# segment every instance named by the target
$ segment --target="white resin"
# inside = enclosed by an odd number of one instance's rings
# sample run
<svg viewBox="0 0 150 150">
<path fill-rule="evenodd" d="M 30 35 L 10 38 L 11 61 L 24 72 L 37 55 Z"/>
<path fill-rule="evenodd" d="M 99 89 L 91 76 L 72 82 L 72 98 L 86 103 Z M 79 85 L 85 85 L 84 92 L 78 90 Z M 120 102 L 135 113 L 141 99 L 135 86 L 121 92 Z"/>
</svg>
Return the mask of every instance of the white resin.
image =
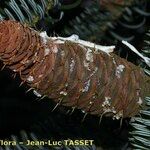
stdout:
<svg viewBox="0 0 150 150">
<path fill-rule="evenodd" d="M 116 74 L 117 78 L 121 78 L 121 73 L 124 71 L 125 67 L 124 65 L 118 65 L 116 69 L 115 76 Z"/>
<path fill-rule="evenodd" d="M 31 82 L 35 80 L 34 79 L 33 76 L 29 76 L 27 79 L 27 81 Z"/>
<path fill-rule="evenodd" d="M 135 53 L 144 60 L 146 64 L 150 67 L 150 58 L 144 56 L 132 45 L 126 41 L 122 41 L 122 43 L 128 47 Z"/>
<path fill-rule="evenodd" d="M 101 51 L 102 51 L 108 54 L 112 52 L 113 52 L 113 51 L 115 47 L 116 46 L 106 46 L 98 45 L 94 43 L 87 41 L 86 41 L 79 39 L 79 36 L 74 34 L 69 37 L 64 37 L 66 38 L 62 37 L 52 37 L 49 39 L 55 40 L 55 43 L 60 44 L 62 44 L 66 41 L 70 41 L 74 43 L 76 43 L 82 46 L 85 46 L 89 48 L 94 48 L 96 52 Z"/>
<path fill-rule="evenodd" d="M 38 97 L 42 97 L 42 95 L 35 90 L 32 92 Z"/>
</svg>

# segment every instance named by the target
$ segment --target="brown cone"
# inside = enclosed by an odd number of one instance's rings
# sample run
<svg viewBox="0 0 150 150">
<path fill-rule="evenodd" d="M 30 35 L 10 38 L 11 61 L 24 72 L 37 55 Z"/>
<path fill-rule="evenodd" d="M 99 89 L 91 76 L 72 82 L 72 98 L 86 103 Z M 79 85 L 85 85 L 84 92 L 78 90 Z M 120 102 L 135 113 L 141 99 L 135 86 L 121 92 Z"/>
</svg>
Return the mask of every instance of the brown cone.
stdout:
<svg viewBox="0 0 150 150">
<path fill-rule="evenodd" d="M 60 103 L 65 106 L 69 106 L 79 108 L 87 113 L 99 115 L 111 116 L 115 119 L 118 119 L 122 117 L 130 117 L 136 115 L 139 111 L 141 105 L 144 105 L 143 97 L 150 95 L 150 78 L 145 75 L 142 69 L 112 53 L 110 56 L 106 53 L 102 52 L 71 42 L 59 43 L 59 41 L 45 38 L 40 36 L 40 34 L 32 29 L 14 21 L 2 21 L 0 24 L 0 58 L 6 66 L 15 72 L 19 73 L 22 81 L 27 83 L 31 87 L 35 89 L 34 92 L 38 97 L 43 96 L 47 96 L 55 101 Z"/>
</svg>

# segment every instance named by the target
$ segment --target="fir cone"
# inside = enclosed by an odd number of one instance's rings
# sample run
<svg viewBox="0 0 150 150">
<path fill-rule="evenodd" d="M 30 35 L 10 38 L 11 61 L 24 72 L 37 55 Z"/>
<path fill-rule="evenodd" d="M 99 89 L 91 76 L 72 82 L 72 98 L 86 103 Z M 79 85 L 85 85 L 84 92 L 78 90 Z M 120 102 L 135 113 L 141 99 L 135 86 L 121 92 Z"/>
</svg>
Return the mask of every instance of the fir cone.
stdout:
<svg viewBox="0 0 150 150">
<path fill-rule="evenodd" d="M 30 87 L 34 89 L 34 93 L 39 97 L 44 96 L 51 98 L 56 102 L 65 106 L 75 107 L 91 114 L 110 116 L 116 119 L 124 117 L 131 117 L 137 114 L 141 106 L 144 106 L 144 97 L 150 94 L 150 78 L 145 75 L 142 69 L 112 53 L 108 53 L 73 42 L 60 40 L 61 39 L 47 37 L 44 32 L 40 33 L 26 26 L 14 21 L 2 21 L 0 24 L 0 58 L 3 63 L 15 73 L 19 73 L 22 81 L 27 83 Z"/>
</svg>

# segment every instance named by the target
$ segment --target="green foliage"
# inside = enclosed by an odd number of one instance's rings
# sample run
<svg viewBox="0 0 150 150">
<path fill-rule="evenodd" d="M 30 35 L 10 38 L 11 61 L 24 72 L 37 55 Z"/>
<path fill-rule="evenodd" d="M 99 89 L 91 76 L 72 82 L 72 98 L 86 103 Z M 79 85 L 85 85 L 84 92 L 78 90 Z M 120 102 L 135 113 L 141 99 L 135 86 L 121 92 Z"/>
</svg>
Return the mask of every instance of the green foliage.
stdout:
<svg viewBox="0 0 150 150">
<path fill-rule="evenodd" d="M 105 42 L 109 42 L 114 43 L 115 40 L 120 40 L 118 41 L 125 40 L 130 41 L 134 39 L 135 37 L 134 35 L 136 30 L 143 26 L 144 25 L 146 21 L 145 17 L 149 16 L 149 13 L 144 10 L 146 5 L 142 3 L 146 2 L 146 0 L 144 0 L 144 2 L 138 1 L 134 3 L 131 1 L 128 2 L 128 5 L 123 5 L 125 6 L 119 5 L 114 6 L 114 11 L 110 11 L 102 9 L 100 5 L 96 1 L 92 1 L 89 6 L 86 7 L 84 12 L 83 12 L 78 16 L 74 19 L 70 21 L 69 25 L 66 25 L 63 31 L 62 30 L 62 35 L 68 36 L 72 34 L 76 34 L 80 36 L 81 39 L 97 42 L 97 43 L 104 40 Z"/>
<path fill-rule="evenodd" d="M 145 44 L 146 42 L 144 49 L 143 51 L 142 49 L 143 54 L 148 57 L 150 58 L 150 29 L 149 31 L 146 35 L 146 37 Z M 143 67 L 145 72 L 146 72 L 146 75 L 147 73 L 150 77 L 150 67 L 149 67 L 146 65 L 142 63 L 141 62 L 141 67 Z"/>
<path fill-rule="evenodd" d="M 133 149 L 140 150 L 149 150 L 150 148 L 150 97 L 146 97 L 145 99 L 147 107 L 147 110 L 144 109 L 140 111 L 140 116 L 138 117 L 134 117 L 131 119 L 131 123 L 130 123 L 133 128 L 131 132 L 130 131 L 130 136 L 129 141 L 130 139 L 131 145 L 135 148 Z"/>
<path fill-rule="evenodd" d="M 69 26 L 66 26 L 63 32 L 63 34 L 69 35 L 74 33 L 80 36 L 81 40 L 82 39 L 93 41 L 101 40 L 102 39 L 107 38 L 109 37 L 104 37 L 105 31 L 109 28 L 115 28 L 113 22 L 113 20 L 117 19 L 120 15 L 120 13 L 125 9 L 120 6 L 120 8 L 121 9 L 117 10 L 121 12 L 119 13 L 114 12 L 114 16 L 113 14 L 110 13 L 112 12 L 102 10 L 98 2 L 94 1 L 92 2 L 91 2 L 90 6 L 86 7 L 84 12 L 79 15 L 81 16 L 77 16 L 74 20 L 71 20 Z"/>
<path fill-rule="evenodd" d="M 130 139 L 131 145 L 135 148 L 133 149 L 140 150 L 149 150 L 150 148 L 150 97 L 146 97 L 144 101 L 145 101 L 146 105 L 146 107 L 141 110 L 139 116 L 133 117 L 131 120 L 132 131 L 130 132 L 130 136 L 129 141 Z M 143 54 L 148 57 L 150 57 L 150 30 L 146 35 L 144 50 L 142 50 Z M 150 76 L 150 67 L 148 67 L 145 63 L 141 61 L 141 67 L 143 67 L 146 73 L 146 74 Z"/>
<path fill-rule="evenodd" d="M 79 6 L 83 0 L 75 0 L 73 3 L 72 0 L 70 4 L 61 4 L 61 5 L 60 9 L 63 10 L 70 10 L 75 8 Z"/>
<path fill-rule="evenodd" d="M 47 16 L 50 20 L 54 22 L 55 20 L 51 19 L 53 18 L 49 16 L 48 11 L 52 9 L 56 4 L 57 6 L 58 1 L 56 0 L 41 0 L 37 1 L 33 0 L 7 0 L 3 2 L 2 3 L 1 1 L 2 5 L 0 8 L 0 20 L 5 19 L 10 19 L 17 20 L 23 23 L 26 23 L 30 25 L 34 25 L 40 20 Z"/>
</svg>

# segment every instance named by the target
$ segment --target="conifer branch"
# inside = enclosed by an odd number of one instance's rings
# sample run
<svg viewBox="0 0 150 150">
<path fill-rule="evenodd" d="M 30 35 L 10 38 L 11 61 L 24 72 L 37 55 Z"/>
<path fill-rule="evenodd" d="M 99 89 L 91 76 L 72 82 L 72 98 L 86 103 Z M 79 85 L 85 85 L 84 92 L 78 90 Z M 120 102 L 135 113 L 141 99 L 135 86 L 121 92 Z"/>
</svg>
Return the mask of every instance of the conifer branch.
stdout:
<svg viewBox="0 0 150 150">
<path fill-rule="evenodd" d="M 25 23 L 29 24 L 33 26 L 34 25 L 40 20 L 42 20 L 46 15 L 53 24 L 56 20 L 51 17 L 48 13 L 48 11 L 52 9 L 57 5 L 58 5 L 58 1 L 56 0 L 41 0 L 37 1 L 33 0 L 17 0 L 19 1 L 14 0 L 4 1 L 4 7 L 3 5 L 0 9 L 0 20 L 8 19 L 17 20 L 21 22 L 21 23 Z M 61 14 L 60 15 L 61 17 Z"/>
<path fill-rule="evenodd" d="M 102 41 L 114 43 L 115 39 L 120 41 L 125 40 L 130 42 L 131 41 L 135 38 L 136 34 L 135 34 L 137 30 L 144 26 L 149 13 L 147 9 L 144 6 L 144 2 L 148 4 L 148 1 L 144 0 L 145 1 L 137 1 L 131 0 L 123 1 L 125 0 L 119 1 L 114 1 L 100 0 L 100 7 L 99 4 L 94 0 L 93 0 L 88 7 L 85 7 L 85 9 L 80 15 L 73 19 L 69 21 L 69 22 L 61 32 L 62 35 L 64 35 L 68 36 L 72 34 L 78 34 L 82 39 L 87 40 L 93 41 L 98 43 Z M 119 27 L 119 32 L 118 30 Z"/>
<path fill-rule="evenodd" d="M 149 128 L 150 126 L 150 92 L 148 95 L 149 97 L 146 97 L 145 100 L 146 104 L 146 108 L 144 108 L 140 111 L 140 115 L 136 116 L 132 118 L 131 119 L 130 124 L 132 128 L 132 129 L 129 133 L 129 139 L 131 144 L 134 149 L 138 149 L 149 150 L 150 148 L 149 140 L 150 134 Z M 150 30 L 145 37 L 145 42 L 144 47 L 142 51 L 144 55 L 145 56 L 149 57 L 150 55 L 150 37 Z M 140 66 L 143 67 L 146 74 L 150 76 L 150 67 L 145 65 L 145 63 L 141 60 L 139 61 L 141 62 Z"/>
</svg>

